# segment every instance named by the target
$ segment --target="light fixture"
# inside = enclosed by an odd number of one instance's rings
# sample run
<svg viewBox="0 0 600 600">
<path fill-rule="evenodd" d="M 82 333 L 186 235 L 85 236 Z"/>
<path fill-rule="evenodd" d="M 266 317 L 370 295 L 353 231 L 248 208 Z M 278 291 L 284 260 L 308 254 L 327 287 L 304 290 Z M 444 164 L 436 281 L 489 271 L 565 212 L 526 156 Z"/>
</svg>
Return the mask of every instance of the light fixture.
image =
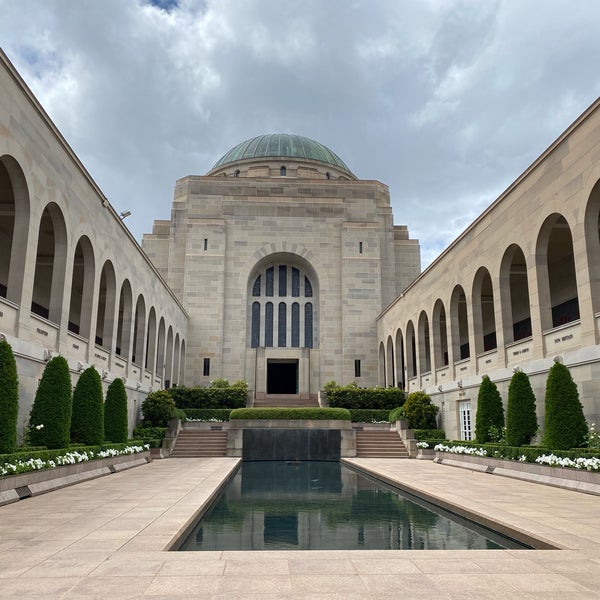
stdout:
<svg viewBox="0 0 600 600">
<path fill-rule="evenodd" d="M 120 214 L 120 219 L 123 220 L 132 214 L 130 210 L 129 212 L 128 210 L 126 211 L 122 211 Z"/>
<path fill-rule="evenodd" d="M 463 384 L 462 380 L 458 379 L 460 380 L 456 380 L 458 381 L 456 382 L 458 387 L 462 389 L 463 385 Z"/>
</svg>

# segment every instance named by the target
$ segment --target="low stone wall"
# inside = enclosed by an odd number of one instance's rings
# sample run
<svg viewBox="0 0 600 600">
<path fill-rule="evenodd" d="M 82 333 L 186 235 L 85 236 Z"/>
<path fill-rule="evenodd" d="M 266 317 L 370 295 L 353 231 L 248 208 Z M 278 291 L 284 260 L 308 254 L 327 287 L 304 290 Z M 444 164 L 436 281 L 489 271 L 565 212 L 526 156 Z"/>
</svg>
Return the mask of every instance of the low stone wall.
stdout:
<svg viewBox="0 0 600 600">
<path fill-rule="evenodd" d="M 355 432 L 350 421 L 338 420 L 262 420 L 258 419 L 250 420 L 234 419 L 229 422 L 227 445 L 227 456 L 238 457 L 244 456 L 243 448 L 244 444 L 244 430 L 264 431 L 269 430 L 273 432 L 273 436 L 277 435 L 281 438 L 290 437 L 297 437 L 299 441 L 314 438 L 316 442 L 318 436 L 321 441 L 330 440 L 324 443 L 331 443 L 334 437 L 327 432 L 339 431 L 339 457 L 356 457 L 356 443 Z M 296 452 L 292 451 L 290 455 L 282 458 L 292 460 L 296 458 L 306 459 Z M 286 435 L 286 430 L 289 434 L 292 430 L 304 432 L 304 434 Z M 320 431 L 325 433 L 319 435 L 309 434 L 310 430 L 314 432 Z M 262 435 L 258 434 L 257 439 Z"/>
<path fill-rule="evenodd" d="M 569 468 L 553 467 L 545 465 L 470 455 L 453 454 L 446 452 L 436 452 L 434 462 L 448 466 L 453 466 L 496 475 L 520 479 L 592 494 L 600 495 L 600 473 L 598 472 Z"/>
<path fill-rule="evenodd" d="M 94 478 L 125 470 L 151 462 L 150 451 L 145 451 L 130 455 L 125 455 L 88 461 L 46 469 L 37 470 L 15 475 L 0 477 L 0 506 L 25 498 L 38 495 Z"/>
</svg>

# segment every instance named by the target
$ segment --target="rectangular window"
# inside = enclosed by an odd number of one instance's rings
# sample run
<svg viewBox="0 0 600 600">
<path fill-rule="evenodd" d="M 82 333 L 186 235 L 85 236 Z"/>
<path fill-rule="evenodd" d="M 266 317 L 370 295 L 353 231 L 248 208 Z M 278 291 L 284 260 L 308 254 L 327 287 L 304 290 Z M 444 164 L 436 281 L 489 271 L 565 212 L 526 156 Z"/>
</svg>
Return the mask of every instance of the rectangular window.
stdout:
<svg viewBox="0 0 600 600">
<path fill-rule="evenodd" d="M 459 415 L 461 431 L 461 440 L 472 440 L 471 409 L 471 401 L 459 401 Z"/>
<path fill-rule="evenodd" d="M 274 294 L 274 267 L 269 267 L 266 271 L 266 296 L 272 297 Z"/>
<path fill-rule="evenodd" d="M 297 268 L 292 267 L 292 297 L 300 297 L 300 274 Z"/>
<path fill-rule="evenodd" d="M 360 359 L 356 359 L 354 362 L 355 377 L 359 378 L 360 376 L 361 378 L 361 361 Z"/>
<path fill-rule="evenodd" d="M 204 238 L 204 251 L 207 251 L 208 247 L 208 239 L 206 238 Z"/>
<path fill-rule="evenodd" d="M 281 301 L 278 308 L 278 347 L 286 347 L 286 341 L 287 305 Z"/>
<path fill-rule="evenodd" d="M 284 297 L 287 296 L 287 267 L 284 265 L 279 265 L 279 288 L 278 292 L 280 297 Z"/>
<path fill-rule="evenodd" d="M 205 376 L 206 377 L 210 375 L 210 358 L 204 358 L 203 361 L 203 376 Z"/>
<path fill-rule="evenodd" d="M 363 252 L 363 242 L 361 242 L 363 241 L 359 242 L 359 253 L 362 254 Z"/>
</svg>

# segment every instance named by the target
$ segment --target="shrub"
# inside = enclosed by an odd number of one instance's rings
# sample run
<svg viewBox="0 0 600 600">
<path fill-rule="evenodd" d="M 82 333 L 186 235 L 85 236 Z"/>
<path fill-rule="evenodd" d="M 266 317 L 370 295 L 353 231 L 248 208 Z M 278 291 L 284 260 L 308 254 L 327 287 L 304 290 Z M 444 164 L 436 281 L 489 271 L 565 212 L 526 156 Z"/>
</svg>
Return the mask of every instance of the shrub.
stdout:
<svg viewBox="0 0 600 600">
<path fill-rule="evenodd" d="M 4 340 L 0 340 L 0 454 L 15 452 L 17 445 L 18 397 L 18 378 L 15 359 L 10 344 Z"/>
<path fill-rule="evenodd" d="M 331 407 L 345 408 L 352 409 L 385 409 L 390 410 L 403 404 L 405 399 L 404 392 L 398 388 L 359 388 L 355 382 L 345 386 L 338 386 L 334 381 L 330 381 L 325 384 L 324 389 L 326 393 L 327 403 Z"/>
<path fill-rule="evenodd" d="M 118 377 L 112 381 L 107 390 L 104 412 L 104 422 L 105 438 L 114 442 L 126 442 L 128 437 L 128 417 L 127 396 L 123 380 Z"/>
<path fill-rule="evenodd" d="M 148 443 L 152 448 L 160 447 L 165 436 L 167 427 L 149 426 L 142 423 L 135 427 L 133 433 L 134 438 L 142 440 L 144 443 Z"/>
<path fill-rule="evenodd" d="M 397 421 L 405 419 L 404 414 L 403 407 L 397 407 L 390 411 L 389 416 L 389 421 L 390 423 L 394 423 Z"/>
<path fill-rule="evenodd" d="M 431 398 L 425 392 L 417 391 L 409 394 L 402 408 L 404 417 L 408 422 L 410 429 L 431 429 L 437 427 L 436 418 L 439 408 L 431 403 Z"/>
<path fill-rule="evenodd" d="M 241 408 L 246 406 L 248 387 L 246 382 L 242 381 L 237 381 L 230 385 L 225 385 L 226 380 L 219 379 L 212 382 L 211 387 L 207 388 L 197 387 L 177 387 L 169 389 L 169 393 L 174 400 L 177 408 L 186 409 L 192 408 L 196 409 Z"/>
<path fill-rule="evenodd" d="M 588 430 L 577 388 L 567 367 L 556 361 L 549 371 L 546 385 L 545 402 L 545 430 L 543 438 L 543 444 L 550 449 L 567 449 L 585 446 Z"/>
<path fill-rule="evenodd" d="M 170 394 L 165 390 L 161 390 L 150 393 L 142 405 L 143 422 L 144 426 L 149 426 L 166 427 L 169 420 L 174 418 L 176 406 Z"/>
<path fill-rule="evenodd" d="M 386 409 L 349 409 L 352 422 L 363 423 L 388 422 L 389 415 L 390 411 Z"/>
<path fill-rule="evenodd" d="M 185 413 L 188 419 L 191 419 L 203 421 L 209 421 L 213 420 L 220 421 L 229 421 L 231 409 L 185 409 Z"/>
<path fill-rule="evenodd" d="M 414 429 L 413 432 L 416 440 L 445 440 L 445 434 L 444 430 L 440 429 Z"/>
<path fill-rule="evenodd" d="M 239 419 L 270 419 L 275 420 L 279 419 L 284 420 L 351 420 L 350 414 L 349 410 L 337 408 L 240 408 L 232 411 L 230 415 L 230 420 Z"/>
<path fill-rule="evenodd" d="M 80 376 L 73 392 L 71 426 L 71 442 L 87 445 L 100 445 L 104 439 L 104 413 L 102 385 L 100 376 L 92 365 L 83 371 Z M 110 441 L 120 441 L 115 439 Z"/>
<path fill-rule="evenodd" d="M 508 391 L 508 397 L 506 417 L 506 443 L 511 446 L 520 446 L 529 444 L 536 433 L 538 428 L 536 412 L 536 399 L 527 374 L 522 371 L 517 371 L 512 376 Z"/>
<path fill-rule="evenodd" d="M 476 443 L 482 443 L 491 442 L 494 432 L 503 432 L 504 424 L 504 413 L 501 396 L 494 382 L 486 375 L 484 375 L 479 389 L 478 396 L 475 433 Z M 498 438 L 498 433 L 496 433 L 496 441 Z"/>
<path fill-rule="evenodd" d="M 67 361 L 61 355 L 53 358 L 47 363 L 38 387 L 30 415 L 30 440 L 32 445 L 45 446 L 50 449 L 65 448 L 69 445 L 72 407 L 72 385 Z"/>
</svg>

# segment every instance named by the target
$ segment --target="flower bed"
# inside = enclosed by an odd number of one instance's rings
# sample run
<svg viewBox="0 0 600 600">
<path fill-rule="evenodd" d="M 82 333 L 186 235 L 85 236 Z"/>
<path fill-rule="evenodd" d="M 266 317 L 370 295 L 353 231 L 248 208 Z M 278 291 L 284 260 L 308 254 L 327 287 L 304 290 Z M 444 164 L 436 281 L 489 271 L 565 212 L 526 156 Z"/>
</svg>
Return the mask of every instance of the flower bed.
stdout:
<svg viewBox="0 0 600 600">
<path fill-rule="evenodd" d="M 457 445 L 453 446 L 438 443 L 435 447 L 436 456 L 434 461 L 439 464 L 460 467 L 492 474 L 516 478 L 579 491 L 600 495 L 600 459 L 596 457 L 584 457 L 576 458 L 560 457 L 553 454 L 541 454 L 531 462 L 526 462 L 529 458 L 523 454 L 517 458 L 510 460 L 497 455 L 489 456 L 486 448 Z"/>
<path fill-rule="evenodd" d="M 1 467 L 4 474 L 0 479 L 0 506 L 26 497 L 33 496 L 76 483 L 120 471 L 150 462 L 150 452 L 147 446 L 127 446 L 120 449 L 111 448 L 96 450 L 70 451 L 48 460 L 33 458 L 23 461 L 14 461 L 10 463 L 3 463 Z"/>
</svg>

